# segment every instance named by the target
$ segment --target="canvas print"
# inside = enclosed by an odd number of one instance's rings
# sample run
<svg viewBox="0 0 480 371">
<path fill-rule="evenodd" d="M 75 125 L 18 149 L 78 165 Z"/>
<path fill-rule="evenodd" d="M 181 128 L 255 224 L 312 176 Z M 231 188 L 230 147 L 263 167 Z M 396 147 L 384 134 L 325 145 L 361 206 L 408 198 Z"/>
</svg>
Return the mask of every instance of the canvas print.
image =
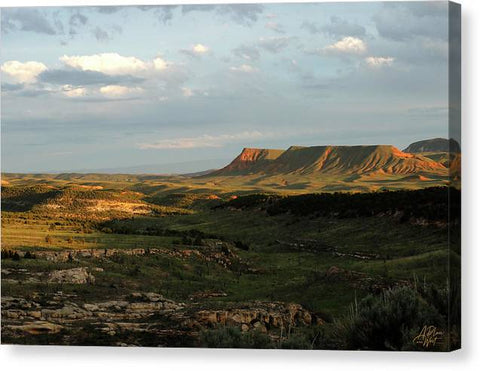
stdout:
<svg viewBox="0 0 480 371">
<path fill-rule="evenodd" d="M 1 336 L 2 344 L 229 348 L 330 350 L 451 351 L 461 347 L 460 258 L 461 254 L 460 5 L 444 1 L 394 2 L 156 5 L 134 6 L 6 7 L 1 9 Z"/>
</svg>

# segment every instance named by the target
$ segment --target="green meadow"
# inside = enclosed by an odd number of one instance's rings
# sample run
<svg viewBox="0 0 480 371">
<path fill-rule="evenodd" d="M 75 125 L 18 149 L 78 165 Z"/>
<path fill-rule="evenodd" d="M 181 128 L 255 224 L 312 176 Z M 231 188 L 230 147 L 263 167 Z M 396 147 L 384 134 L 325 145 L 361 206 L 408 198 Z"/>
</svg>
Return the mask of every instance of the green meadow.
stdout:
<svg viewBox="0 0 480 371">
<path fill-rule="evenodd" d="M 78 305 L 85 303 L 113 300 L 135 292 L 154 292 L 177 302 L 195 303 L 194 307 L 211 310 L 227 309 L 237 304 L 278 302 L 299 304 L 321 320 L 326 331 L 333 331 L 332 339 L 340 337 L 337 324 L 351 316 L 352 307 L 367 297 L 400 287 L 447 290 L 450 271 L 460 265 L 458 227 L 451 228 L 449 222 L 424 211 L 430 196 L 413 191 L 406 196 L 413 202 L 394 210 L 384 210 L 370 216 L 359 216 L 349 209 L 349 216 L 313 212 L 302 215 L 297 209 L 268 213 L 279 201 L 267 197 L 259 203 L 241 206 L 245 197 L 256 192 L 234 192 L 230 189 L 206 189 L 191 185 L 184 178 L 182 187 L 168 182 L 160 184 L 158 178 L 140 183 L 124 176 L 91 176 L 52 177 L 29 175 L 6 175 L 3 179 L 8 182 L 2 189 L 2 296 L 33 300 L 41 292 L 45 295 L 60 292 Z M 80 267 L 87 268 L 94 275 L 95 283 L 89 285 L 34 279 L 54 271 L 64 271 Z M 87 251 L 98 250 L 97 258 L 78 255 L 74 259 L 54 260 L 41 252 Z M 31 335 L 12 335 L 7 331 L 7 340 L 13 342 L 42 343 L 51 341 Z M 274 193 L 284 202 L 295 205 L 296 199 L 281 193 Z M 448 188 L 438 188 L 435 192 L 443 197 Z M 327 341 L 318 346 L 336 347 Z M 412 213 L 409 218 L 399 218 L 407 212 Z M 105 212 L 105 207 L 115 209 L 112 213 Z M 143 253 L 127 253 L 141 249 Z M 340 197 L 355 197 L 351 193 Z M 203 295 L 214 292 L 222 295 Z"/>
</svg>

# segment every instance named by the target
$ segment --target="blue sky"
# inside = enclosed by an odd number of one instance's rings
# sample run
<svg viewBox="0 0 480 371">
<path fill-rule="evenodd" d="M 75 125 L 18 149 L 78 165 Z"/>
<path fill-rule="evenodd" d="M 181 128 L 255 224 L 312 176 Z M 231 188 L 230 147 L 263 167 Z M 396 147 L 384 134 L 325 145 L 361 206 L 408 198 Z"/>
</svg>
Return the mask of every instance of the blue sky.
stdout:
<svg viewBox="0 0 480 371">
<path fill-rule="evenodd" d="M 2 8 L 2 53 L 0 62 L 2 74 L 2 171 L 17 172 L 115 168 L 154 164 L 178 164 L 178 171 L 191 171 L 192 163 L 206 163 L 220 167 L 246 147 L 287 148 L 291 145 L 362 144 L 393 144 L 402 149 L 411 142 L 427 138 L 448 136 L 448 22 L 446 2 L 394 3 L 355 3 L 207 5 L 199 6 L 18 8 Z"/>
</svg>

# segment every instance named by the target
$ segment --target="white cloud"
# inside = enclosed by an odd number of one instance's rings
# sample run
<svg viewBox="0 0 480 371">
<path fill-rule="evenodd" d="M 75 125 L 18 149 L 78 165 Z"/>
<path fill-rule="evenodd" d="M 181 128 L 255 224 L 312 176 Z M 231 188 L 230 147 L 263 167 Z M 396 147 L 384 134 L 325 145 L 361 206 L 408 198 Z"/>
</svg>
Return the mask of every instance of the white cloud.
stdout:
<svg viewBox="0 0 480 371">
<path fill-rule="evenodd" d="M 145 61 L 133 56 L 128 57 L 120 55 L 117 53 L 100 53 L 100 54 L 77 56 L 69 56 L 65 55 L 59 59 L 68 66 L 79 70 L 100 72 L 109 75 L 137 74 L 152 71 L 162 71 L 167 69 L 172 66 L 172 63 L 167 61 L 159 55 L 151 61 Z"/>
<path fill-rule="evenodd" d="M 101 53 L 97 54 L 84 56 L 69 56 L 65 55 L 59 59 L 67 65 L 76 69 L 95 71 L 110 75 L 129 74 L 147 70 L 149 68 L 149 64 L 135 57 L 128 57 L 122 56 L 117 53 Z"/>
<path fill-rule="evenodd" d="M 201 54 L 207 53 L 209 50 L 210 49 L 206 46 L 202 44 L 195 44 L 192 49 L 194 53 Z"/>
<path fill-rule="evenodd" d="M 9 75 L 14 79 L 19 82 L 24 83 L 30 83 L 35 81 L 37 76 L 48 68 L 42 63 L 33 61 L 23 63 L 18 61 L 6 61 L 1 67 L 1 71 Z"/>
<path fill-rule="evenodd" d="M 369 67 L 378 68 L 385 66 L 391 66 L 396 58 L 390 57 L 374 57 L 373 56 L 365 58 L 365 61 Z"/>
<path fill-rule="evenodd" d="M 237 72 L 250 73 L 257 72 L 258 70 L 258 69 L 250 65 L 246 64 L 243 64 L 239 66 L 234 66 L 230 67 L 230 70 L 233 71 Z"/>
<path fill-rule="evenodd" d="M 124 86 L 116 85 L 109 85 L 100 88 L 100 93 L 107 96 L 114 97 L 123 96 L 129 94 L 135 93 L 139 93 L 143 91 L 143 89 L 136 87 L 133 88 Z"/>
<path fill-rule="evenodd" d="M 226 134 L 214 136 L 210 135 L 204 135 L 196 137 L 180 138 L 166 139 L 151 143 L 142 143 L 137 146 L 142 149 L 183 149 L 209 147 L 222 147 L 228 143 L 239 141 L 257 139 L 264 137 L 264 135 L 257 131 L 246 131 L 241 133 L 231 134 Z"/>
<path fill-rule="evenodd" d="M 156 57 L 153 61 L 153 65 L 156 70 L 164 70 L 168 68 L 169 64 L 169 63 L 162 58 L 160 57 Z"/>
<path fill-rule="evenodd" d="M 324 48 L 324 51 L 329 52 L 343 53 L 356 54 L 360 54 L 365 52 L 367 48 L 365 43 L 363 40 L 353 37 L 349 36 L 343 38 L 339 41 Z"/>
<path fill-rule="evenodd" d="M 67 96 L 72 98 L 84 96 L 86 95 L 86 88 L 80 87 L 74 87 L 70 85 L 64 85 L 63 88 L 63 94 L 65 94 Z"/>
<path fill-rule="evenodd" d="M 199 44 L 192 45 L 190 48 L 186 49 L 181 49 L 180 52 L 190 56 L 193 57 L 198 57 L 202 55 L 207 54 L 210 50 L 210 48 L 202 44 L 198 43 Z"/>
</svg>

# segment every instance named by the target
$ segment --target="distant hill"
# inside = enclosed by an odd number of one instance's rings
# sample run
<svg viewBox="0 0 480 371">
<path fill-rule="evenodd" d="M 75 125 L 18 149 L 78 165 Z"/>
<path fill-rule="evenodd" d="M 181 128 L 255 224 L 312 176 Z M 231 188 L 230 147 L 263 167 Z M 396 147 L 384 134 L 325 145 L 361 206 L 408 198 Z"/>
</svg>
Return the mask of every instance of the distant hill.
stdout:
<svg viewBox="0 0 480 371">
<path fill-rule="evenodd" d="M 134 166 L 130 166 L 106 168 L 93 168 L 73 169 L 69 169 L 61 171 L 45 171 L 41 173 L 57 174 L 68 173 L 73 173 L 86 174 L 90 173 L 101 174 L 136 174 L 140 175 L 144 174 L 167 175 L 178 175 L 195 176 L 195 173 L 203 171 L 208 172 L 213 170 L 203 170 L 206 169 L 217 169 L 229 159 L 221 158 L 216 159 L 198 160 L 157 164 L 149 164 Z"/>
<path fill-rule="evenodd" d="M 94 185 L 90 186 L 77 184 L 71 184 L 66 187 L 34 184 L 30 186 L 4 186 L 1 190 L 1 201 L 2 211 L 10 211 L 19 212 L 32 211 L 53 217 L 80 218 L 85 218 L 89 220 L 100 220 L 116 217 L 120 218 L 131 217 L 135 215 L 146 215 L 150 216 L 159 215 L 184 214 L 190 211 L 178 207 L 158 205 L 148 202 L 142 193 L 125 189 L 117 190 L 107 190 L 102 186 Z"/>
<path fill-rule="evenodd" d="M 391 145 L 372 145 L 368 146 L 321 146 L 305 147 L 293 146 L 285 150 L 246 148 L 227 166 L 206 176 L 228 176 L 258 174 L 272 175 L 279 174 L 287 174 L 304 175 L 317 174 L 344 175 L 359 175 L 371 173 L 398 175 L 421 173 L 446 173 L 447 169 L 444 165 L 424 156 L 410 153 L 403 152 Z"/>
<path fill-rule="evenodd" d="M 424 140 L 410 144 L 403 152 L 410 153 L 438 152 L 449 152 L 460 153 L 461 151 L 459 143 L 453 139 L 437 138 L 432 139 Z"/>
<path fill-rule="evenodd" d="M 222 169 L 216 171 L 208 174 L 212 176 L 228 174 L 231 175 L 241 175 L 245 173 L 249 173 L 258 171 L 262 171 L 269 167 L 273 161 L 277 159 L 281 154 L 285 152 L 284 150 L 272 149 L 244 148 L 240 154 L 228 165 Z"/>
<path fill-rule="evenodd" d="M 181 176 L 190 177 L 198 177 L 202 176 L 207 175 L 216 171 L 218 169 L 207 169 L 209 170 L 205 170 L 191 173 L 180 174 Z"/>
<path fill-rule="evenodd" d="M 93 213 L 99 218 L 106 207 L 114 209 L 121 215 L 131 215 L 137 213 L 165 213 L 154 208 L 150 203 L 156 204 L 158 200 L 156 194 L 160 190 L 174 194 L 195 193 L 205 193 L 208 199 L 215 199 L 219 197 L 236 197 L 244 193 L 259 192 L 290 194 L 297 194 L 317 192 L 369 192 L 373 191 L 414 189 L 450 185 L 460 188 L 461 172 L 461 153 L 438 152 L 406 153 L 391 145 L 328 146 L 292 146 L 286 149 L 244 148 L 229 164 L 218 170 L 187 172 L 180 175 L 72 173 L 60 174 L 22 174 L 4 173 L 2 180 L 7 181 L 1 187 L 33 185 L 45 185 L 64 188 L 77 184 L 87 187 L 102 187 L 104 191 L 112 189 L 116 191 L 129 190 L 147 195 L 143 200 L 114 200 L 90 200 L 82 201 L 82 207 L 77 211 L 85 215 Z M 50 213 L 63 205 L 75 209 L 67 202 L 74 197 L 67 197 L 59 201 L 51 201 L 47 209 Z M 50 189 L 40 193 L 40 198 L 51 198 Z M 18 208 L 16 197 L 14 197 L 6 203 Z M 82 192 L 75 195 L 75 199 L 82 200 L 87 194 Z M 105 197 L 107 193 L 101 191 L 101 196 Z"/>
</svg>

